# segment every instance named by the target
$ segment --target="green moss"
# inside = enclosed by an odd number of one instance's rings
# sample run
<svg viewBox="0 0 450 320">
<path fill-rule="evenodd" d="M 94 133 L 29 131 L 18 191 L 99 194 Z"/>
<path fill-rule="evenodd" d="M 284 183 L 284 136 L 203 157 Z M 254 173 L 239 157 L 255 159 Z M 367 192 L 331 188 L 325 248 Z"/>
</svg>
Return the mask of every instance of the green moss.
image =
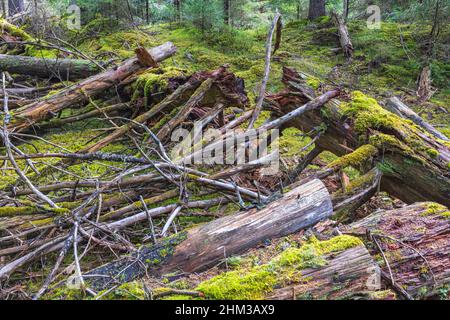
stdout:
<svg viewBox="0 0 450 320">
<path fill-rule="evenodd" d="M 426 150 L 428 151 L 426 151 L 428 155 L 432 158 L 437 158 L 439 156 L 439 152 L 437 150 L 430 148 L 428 149 Z"/>
<path fill-rule="evenodd" d="M 316 90 L 320 87 L 321 83 L 321 81 L 317 78 L 313 77 L 309 77 L 306 82 L 309 86 Z"/>
<path fill-rule="evenodd" d="M 120 286 L 107 294 L 103 296 L 101 295 L 105 292 L 99 292 L 97 296 L 102 296 L 101 300 L 145 300 L 145 291 L 142 283 L 135 281 L 133 282 L 125 283 Z"/>
<path fill-rule="evenodd" d="M 26 32 L 20 28 L 13 25 L 8 22 L 4 19 L 0 18 L 0 28 L 2 31 L 5 30 L 12 36 L 21 38 L 24 41 L 33 41 L 34 39 Z"/>
<path fill-rule="evenodd" d="M 342 235 L 331 239 L 327 241 L 319 241 L 314 238 L 308 243 L 299 248 L 289 248 L 266 264 L 259 266 L 227 272 L 204 282 L 199 285 L 196 290 L 204 293 L 206 298 L 211 299 L 226 300 L 230 299 L 235 300 L 244 299 L 262 299 L 273 290 L 276 285 L 295 282 L 301 280 L 301 270 L 308 268 L 315 268 L 326 265 L 326 261 L 324 255 L 334 252 L 340 252 L 363 244 L 358 238 L 350 236 Z"/>
<path fill-rule="evenodd" d="M 376 147 L 380 149 L 391 149 L 389 150 L 396 149 L 402 150 L 405 152 L 409 154 L 413 154 L 413 150 L 408 146 L 392 135 L 382 133 L 378 133 L 369 137 L 369 143 Z"/>
<path fill-rule="evenodd" d="M 353 119 L 355 130 L 359 133 L 362 140 L 368 140 L 370 144 L 378 148 L 396 150 L 401 150 L 402 153 L 409 156 L 412 160 L 424 163 L 428 160 L 436 158 L 439 154 L 437 150 L 430 149 L 423 140 L 423 136 L 430 135 L 408 119 L 406 120 L 382 108 L 375 99 L 371 98 L 360 92 L 356 91 L 352 93 L 352 100 L 348 103 L 343 103 L 340 107 L 344 115 Z M 392 132 L 392 134 L 381 133 L 380 131 L 387 132 Z"/>
<path fill-rule="evenodd" d="M 283 130 L 282 134 L 279 139 L 279 146 L 280 152 L 283 157 L 298 157 L 302 156 L 306 152 L 310 151 L 314 146 L 312 146 L 308 149 L 303 151 L 302 150 L 307 144 L 311 142 L 311 138 L 307 136 L 300 130 L 294 127 Z"/>
<path fill-rule="evenodd" d="M 403 127 L 407 124 L 405 120 L 390 112 L 382 108 L 375 99 L 369 97 L 358 91 L 352 92 L 352 99 L 350 103 L 341 105 L 344 114 L 353 118 L 355 123 L 355 128 L 358 133 L 362 134 L 366 133 L 368 129 L 393 128 L 398 128 Z"/>
<path fill-rule="evenodd" d="M 371 158 L 378 154 L 378 149 L 371 145 L 363 145 L 351 153 L 341 157 L 329 164 L 328 167 L 335 169 L 340 168 L 344 168 L 350 166 L 357 168 L 361 166 L 367 162 Z"/>
<path fill-rule="evenodd" d="M 445 218 L 450 219 L 450 212 L 446 206 L 436 203 L 427 203 L 426 206 L 426 211 L 422 214 L 423 216 L 434 215 L 439 215 Z"/>
<path fill-rule="evenodd" d="M 276 279 L 271 271 L 267 270 L 267 267 L 263 266 L 259 267 L 255 267 L 250 271 L 244 270 L 240 270 L 228 272 L 200 284 L 197 288 L 197 290 L 203 292 L 207 298 L 221 300 L 253 300 L 262 299 L 265 293 L 267 293 L 271 291 L 276 283 Z"/>
</svg>

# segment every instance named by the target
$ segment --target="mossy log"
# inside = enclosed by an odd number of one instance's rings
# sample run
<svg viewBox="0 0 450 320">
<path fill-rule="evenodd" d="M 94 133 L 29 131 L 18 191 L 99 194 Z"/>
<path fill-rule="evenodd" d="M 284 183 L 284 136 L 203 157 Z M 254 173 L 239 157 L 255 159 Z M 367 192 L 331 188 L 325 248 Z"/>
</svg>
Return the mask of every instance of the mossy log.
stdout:
<svg viewBox="0 0 450 320">
<path fill-rule="evenodd" d="M 373 99 L 366 96 L 360 92 L 354 92 L 348 100 L 341 103 L 334 99 L 320 109 L 312 110 L 286 123 L 282 128 L 295 127 L 307 132 L 326 125 L 326 132 L 321 135 L 316 144 L 319 149 L 329 151 L 339 156 L 351 153 L 362 146 L 373 146 L 377 152 L 373 154 L 373 148 L 365 147 L 368 152 L 366 156 L 360 151 L 357 157 L 353 157 L 354 163 L 346 160 L 341 163 L 342 167 L 351 166 L 364 172 L 371 167 L 360 167 L 361 163 L 367 164 L 364 158 L 372 160 L 372 166 L 377 166 L 383 174 L 381 181 L 381 189 L 407 203 L 411 203 L 423 201 L 434 201 L 450 206 L 450 183 L 449 174 L 450 152 L 448 142 L 436 138 L 426 131 L 409 120 L 404 119 L 384 109 Z M 288 88 L 277 94 L 268 97 L 267 100 L 275 116 L 285 115 L 311 99 L 298 87 L 303 88 L 307 85 L 293 69 L 285 69 L 283 81 L 287 84 Z"/>
<path fill-rule="evenodd" d="M 239 267 L 234 270 L 223 273 L 199 284 L 196 290 L 202 293 L 206 299 L 225 300 L 294 299 L 355 299 L 364 297 L 369 299 L 388 298 L 389 294 L 385 291 L 380 291 L 381 285 L 380 269 L 372 258 L 360 239 L 347 235 L 341 235 L 320 242 L 317 238 L 312 237 L 297 247 L 295 243 L 273 258 L 267 263 L 250 267 L 246 266 Z"/>
<path fill-rule="evenodd" d="M 408 119 L 412 121 L 416 124 L 422 127 L 430 133 L 436 137 L 442 140 L 446 141 L 450 141 L 450 139 L 426 121 L 405 104 L 397 97 L 392 97 L 387 100 L 385 108 L 401 117 Z"/>
<path fill-rule="evenodd" d="M 377 256 L 388 286 L 393 280 L 396 287 L 405 291 L 413 299 L 434 298 L 449 299 L 450 269 L 450 212 L 447 207 L 434 203 L 419 203 L 394 210 L 377 212 L 340 230 L 344 233 L 364 237 L 373 250 L 373 256 Z M 388 266 L 381 255 L 381 250 L 388 261 Z"/>
<path fill-rule="evenodd" d="M 74 59 L 55 59 L 32 57 L 8 55 L 0 54 L 0 70 L 9 72 L 13 74 L 21 74 L 46 78 L 53 78 L 65 80 L 76 80 L 85 78 L 93 75 L 97 73 L 101 70 L 98 65 L 88 60 Z"/>
<path fill-rule="evenodd" d="M 277 289 L 269 296 L 269 300 L 318 300 L 329 299 L 333 300 L 340 299 L 383 299 L 395 298 L 394 293 L 387 291 L 380 291 L 381 287 L 381 278 L 378 266 L 373 259 L 364 245 L 360 245 L 340 252 L 335 252 L 324 256 L 324 261 L 323 266 L 314 268 L 308 268 L 301 271 L 301 275 L 304 280 L 298 283 Z"/>
<path fill-rule="evenodd" d="M 330 196 L 324 184 L 319 180 L 314 180 L 293 190 L 278 200 L 271 203 L 259 211 L 255 209 L 225 217 L 176 235 L 156 245 L 145 246 L 137 253 L 108 264 L 91 271 L 85 276 L 89 281 L 89 286 L 95 290 L 104 289 L 119 283 L 129 282 L 145 275 L 147 271 L 155 275 L 162 275 L 177 270 L 185 272 L 195 272 L 203 270 L 213 265 L 228 256 L 240 253 L 266 240 L 284 236 L 309 227 L 330 216 L 333 210 Z"/>
<path fill-rule="evenodd" d="M 66 108 L 88 101 L 90 97 L 97 95 L 114 86 L 117 85 L 128 77 L 139 71 L 147 69 L 147 66 L 142 66 L 139 62 L 137 58 L 131 58 L 116 68 L 113 68 L 84 80 L 42 100 L 16 110 L 13 120 L 9 128 L 11 130 L 22 131 L 30 127 L 36 123 L 51 117 Z M 149 52 L 156 61 L 162 61 L 175 54 L 177 49 L 170 41 L 160 46 L 150 49 Z"/>
</svg>

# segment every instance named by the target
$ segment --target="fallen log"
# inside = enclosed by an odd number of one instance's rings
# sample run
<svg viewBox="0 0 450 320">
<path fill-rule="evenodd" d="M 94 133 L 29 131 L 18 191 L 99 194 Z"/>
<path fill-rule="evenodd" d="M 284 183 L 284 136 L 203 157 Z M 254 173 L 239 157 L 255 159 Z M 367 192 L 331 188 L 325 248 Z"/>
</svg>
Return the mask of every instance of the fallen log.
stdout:
<svg viewBox="0 0 450 320">
<path fill-rule="evenodd" d="M 326 188 L 320 180 L 315 180 L 293 190 L 280 199 L 273 202 L 259 212 L 255 209 L 225 217 L 178 234 L 165 240 L 158 244 L 144 247 L 135 255 L 123 258 L 93 270 L 85 275 L 90 287 L 95 290 L 101 290 L 119 283 L 129 282 L 143 276 L 148 272 L 157 275 L 161 275 L 177 269 L 186 272 L 194 272 L 202 270 L 215 264 L 224 258 L 224 252 L 228 255 L 236 254 L 244 251 L 267 239 L 281 237 L 309 227 L 333 214 L 330 196 Z"/>
<path fill-rule="evenodd" d="M 64 80 L 62 81 L 83 79 L 96 74 L 101 71 L 100 67 L 88 60 L 74 59 L 55 59 L 32 57 L 0 54 L 0 70 L 6 71 L 12 74 L 21 74 L 46 78 L 54 78 Z"/>
<path fill-rule="evenodd" d="M 310 110 L 299 117 L 294 118 L 283 125 L 282 130 L 289 127 L 297 127 L 306 133 L 325 124 L 327 129 L 316 142 L 316 146 L 322 150 L 327 150 L 339 156 L 347 155 L 365 144 L 378 149 L 378 154 L 373 159 L 372 166 L 377 166 L 383 174 L 381 182 L 381 189 L 407 203 L 411 203 L 423 201 L 434 201 L 450 206 L 450 183 L 448 167 L 450 160 L 450 151 L 447 142 L 435 138 L 418 126 L 413 125 L 408 121 L 384 109 L 373 99 L 359 92 L 353 92 L 349 100 L 343 103 L 333 100 L 320 109 Z M 289 89 L 268 97 L 267 99 L 276 117 L 285 115 L 311 99 L 290 85 Z M 360 153 L 345 161 L 334 163 L 342 167 L 353 166 L 365 173 L 367 168 L 358 167 L 366 157 L 373 156 L 373 148 L 368 147 L 361 150 L 370 151 L 369 154 Z M 294 81 L 292 77 L 283 79 L 285 83 Z M 297 81 L 302 78 L 298 76 Z"/>
<path fill-rule="evenodd" d="M 450 282 L 450 224 L 448 208 L 439 204 L 427 202 L 428 203 L 419 203 L 394 210 L 377 212 L 348 226 L 342 227 L 340 232 L 364 237 L 373 249 L 373 255 L 379 256 L 378 261 L 381 266 L 384 277 L 387 283 L 400 290 L 400 294 L 409 299 L 436 298 L 446 299 L 450 298 L 447 288 Z"/>
<path fill-rule="evenodd" d="M 16 110 L 15 116 L 8 130 L 14 130 L 17 132 L 23 131 L 38 122 L 46 119 L 56 114 L 63 109 L 88 101 L 90 97 L 94 96 L 118 84 L 131 75 L 141 70 L 145 70 L 147 67 L 140 64 L 137 58 L 131 58 L 117 68 L 110 69 L 71 86 L 45 99 Z M 150 49 L 149 52 L 155 61 L 162 61 L 175 54 L 177 49 L 170 41 L 160 46 Z"/>
<path fill-rule="evenodd" d="M 450 139 L 440 132 L 416 113 L 399 99 L 400 98 L 394 97 L 388 99 L 386 104 L 386 108 L 393 113 L 397 114 L 399 116 L 412 121 L 416 124 L 420 126 L 430 133 L 436 137 L 445 141 L 450 141 Z"/>
<path fill-rule="evenodd" d="M 379 290 L 381 286 L 379 267 L 374 261 L 360 239 L 346 235 L 341 235 L 321 242 L 313 236 L 299 247 L 291 246 L 265 264 L 249 267 L 241 268 L 221 274 L 213 278 L 200 283 L 196 290 L 202 293 L 206 299 L 223 300 L 251 300 L 268 299 L 274 300 L 321 299 L 355 299 L 364 297 L 373 299 L 380 295 Z"/>
</svg>

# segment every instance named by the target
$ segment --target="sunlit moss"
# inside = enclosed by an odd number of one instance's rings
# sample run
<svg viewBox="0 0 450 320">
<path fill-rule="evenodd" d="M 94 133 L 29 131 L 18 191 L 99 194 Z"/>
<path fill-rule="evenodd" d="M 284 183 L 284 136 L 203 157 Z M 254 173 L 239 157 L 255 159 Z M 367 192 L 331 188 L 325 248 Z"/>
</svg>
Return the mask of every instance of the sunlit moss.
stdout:
<svg viewBox="0 0 450 320">
<path fill-rule="evenodd" d="M 426 216 L 431 215 L 439 215 L 445 218 L 450 219 L 450 212 L 446 206 L 436 203 L 427 203 L 426 206 L 426 210 L 422 215 Z"/>
<path fill-rule="evenodd" d="M 361 166 L 367 162 L 371 158 L 378 154 L 378 149 L 371 145 L 364 145 L 353 152 L 347 155 L 341 157 L 334 161 L 327 166 L 330 168 L 344 168 L 350 166 L 357 168 Z"/>
</svg>

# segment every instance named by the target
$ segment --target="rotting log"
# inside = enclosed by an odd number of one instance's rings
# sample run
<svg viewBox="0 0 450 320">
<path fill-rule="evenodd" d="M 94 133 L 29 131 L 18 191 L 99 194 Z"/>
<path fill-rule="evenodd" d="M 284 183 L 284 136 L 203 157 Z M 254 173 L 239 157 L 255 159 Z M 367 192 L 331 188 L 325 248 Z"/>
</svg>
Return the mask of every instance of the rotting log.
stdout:
<svg viewBox="0 0 450 320">
<path fill-rule="evenodd" d="M 344 299 L 394 299 L 395 295 L 389 291 L 380 291 L 381 285 L 379 267 L 375 262 L 364 245 L 361 245 L 341 252 L 327 255 L 324 258 L 326 262 L 325 266 L 317 268 L 310 268 L 302 270 L 301 274 L 304 281 L 274 290 L 268 299 L 273 300 L 321 300 L 325 299 L 329 300 Z"/>
<path fill-rule="evenodd" d="M 392 285 L 392 280 L 395 288 L 399 288 L 405 297 L 416 299 L 427 298 L 434 298 L 449 299 L 448 287 L 450 283 L 450 211 L 446 207 L 439 204 L 427 202 L 428 203 L 418 203 L 398 209 L 387 211 L 380 211 L 350 225 L 339 228 L 341 232 L 362 237 L 373 247 L 373 256 L 377 255 L 379 262 L 382 267 L 382 273 L 388 285 Z M 382 251 L 388 263 L 385 262 L 380 251 Z"/>
<path fill-rule="evenodd" d="M 442 140 L 450 141 L 450 139 L 426 121 L 400 100 L 400 99 L 396 97 L 392 97 L 387 100 L 385 108 L 401 117 L 408 119 L 412 121 L 416 124 L 422 127 L 427 131 L 436 137 Z"/>
<path fill-rule="evenodd" d="M 131 75 L 139 71 L 147 69 L 147 67 L 140 64 L 137 58 L 130 58 L 118 67 L 106 71 L 86 79 L 42 100 L 16 110 L 14 118 L 9 128 L 18 132 L 22 131 L 41 121 L 53 116 L 63 109 L 88 101 L 90 97 L 97 95 L 118 84 Z M 177 49 L 170 41 L 160 46 L 150 49 L 149 52 L 155 61 L 162 61 L 175 54 Z"/>
<path fill-rule="evenodd" d="M 76 80 L 86 78 L 95 74 L 101 71 L 98 65 L 95 64 L 88 60 L 74 59 L 54 59 L 34 57 L 7 55 L 0 53 L 0 70 L 15 74 L 22 74 L 32 76 L 37 76 L 43 78 L 54 78 L 64 80 Z"/>
<path fill-rule="evenodd" d="M 321 108 L 308 111 L 301 116 L 292 119 L 280 128 L 296 127 L 307 133 L 324 124 L 327 128 L 326 132 L 321 135 L 315 145 L 322 150 L 327 150 L 339 156 L 347 155 L 365 144 L 373 146 L 378 150 L 378 155 L 373 158 L 372 166 L 377 166 L 383 174 L 381 181 L 381 189 L 407 203 L 411 203 L 423 201 L 434 201 L 450 206 L 450 185 L 449 172 L 450 152 L 448 142 L 435 138 L 423 129 L 400 117 L 384 109 L 373 99 L 359 92 L 354 92 L 348 100 L 342 103 L 334 99 Z M 267 97 L 267 101 L 275 117 L 283 116 L 310 100 L 301 90 L 296 90 L 292 83 L 297 81 L 303 88 L 306 84 L 299 75 L 294 77 L 295 71 L 291 69 L 286 69 L 283 81 L 289 87 L 279 93 Z M 348 161 L 342 166 L 349 166 L 356 164 Z"/>
<path fill-rule="evenodd" d="M 328 218 L 332 213 L 332 205 L 329 193 L 323 183 L 319 180 L 314 180 L 289 192 L 282 198 L 271 203 L 261 210 L 252 209 L 246 212 L 234 214 L 186 231 L 164 240 L 157 245 L 145 246 L 137 253 L 100 267 L 89 272 L 86 276 L 89 281 L 89 286 L 95 290 L 101 290 L 119 283 L 128 282 L 143 276 L 148 272 L 157 275 L 162 275 L 175 270 L 180 270 L 184 272 L 195 272 L 203 270 L 215 264 L 227 256 L 240 253 L 255 246 L 265 240 L 284 236 L 309 227 L 324 219 Z"/>
</svg>

